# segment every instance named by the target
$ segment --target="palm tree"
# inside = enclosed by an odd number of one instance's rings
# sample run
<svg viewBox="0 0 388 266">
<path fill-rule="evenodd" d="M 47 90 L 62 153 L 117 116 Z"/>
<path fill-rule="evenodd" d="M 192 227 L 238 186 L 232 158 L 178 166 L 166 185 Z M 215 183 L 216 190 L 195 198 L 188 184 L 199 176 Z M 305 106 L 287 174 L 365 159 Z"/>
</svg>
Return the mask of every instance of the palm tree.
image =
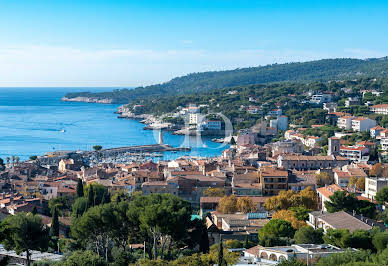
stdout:
<svg viewBox="0 0 388 266">
<path fill-rule="evenodd" d="M 19 157 L 15 157 L 16 166 L 17 164 L 18 166 L 20 159 Z"/>
<path fill-rule="evenodd" d="M 10 157 L 6 157 L 7 167 L 9 167 L 10 159 Z"/>
</svg>

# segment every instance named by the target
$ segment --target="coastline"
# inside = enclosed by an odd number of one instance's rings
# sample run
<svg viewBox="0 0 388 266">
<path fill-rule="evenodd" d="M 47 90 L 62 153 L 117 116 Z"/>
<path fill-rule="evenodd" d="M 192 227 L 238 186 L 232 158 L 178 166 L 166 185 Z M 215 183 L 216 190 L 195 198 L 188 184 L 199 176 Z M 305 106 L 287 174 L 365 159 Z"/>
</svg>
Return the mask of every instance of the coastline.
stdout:
<svg viewBox="0 0 388 266">
<path fill-rule="evenodd" d="M 79 97 L 70 98 L 66 97 L 62 97 L 61 100 L 61 101 L 70 102 L 78 102 L 93 103 L 106 104 L 110 104 L 114 103 L 112 99 L 103 99 L 88 97 L 83 97 L 79 96 Z"/>
</svg>

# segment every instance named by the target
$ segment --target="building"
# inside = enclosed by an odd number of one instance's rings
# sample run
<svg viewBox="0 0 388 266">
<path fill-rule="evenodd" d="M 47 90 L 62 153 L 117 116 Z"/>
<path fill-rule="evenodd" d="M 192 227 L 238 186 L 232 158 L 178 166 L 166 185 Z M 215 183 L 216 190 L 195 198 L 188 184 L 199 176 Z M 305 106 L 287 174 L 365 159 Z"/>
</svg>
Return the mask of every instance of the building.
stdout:
<svg viewBox="0 0 388 266">
<path fill-rule="evenodd" d="M 189 116 L 189 124 L 192 125 L 197 125 L 201 123 L 202 118 L 201 114 L 197 113 L 190 113 Z"/>
<path fill-rule="evenodd" d="M 347 97 L 349 98 L 345 100 L 345 107 L 348 107 L 356 105 L 360 105 L 360 99 L 357 97 Z"/>
<path fill-rule="evenodd" d="M 334 112 L 336 111 L 337 107 L 337 103 L 333 102 L 329 102 L 327 103 L 323 103 L 323 109 L 329 112 L 329 113 Z"/>
<path fill-rule="evenodd" d="M 340 128 L 348 130 L 352 129 L 352 120 L 356 117 L 350 116 L 342 116 L 337 119 L 337 126 Z"/>
<path fill-rule="evenodd" d="M 347 172 L 337 169 L 333 171 L 334 175 L 334 183 L 343 188 L 346 188 L 348 186 L 350 178 L 351 178 L 351 174 Z"/>
<path fill-rule="evenodd" d="M 281 140 L 270 144 L 272 156 L 275 156 L 279 154 L 290 154 L 301 153 L 304 151 L 304 147 L 301 141 L 295 140 L 291 140 L 285 139 L 287 140 Z"/>
<path fill-rule="evenodd" d="M 376 127 L 372 127 L 370 130 L 370 136 L 373 138 L 375 138 L 379 136 L 381 131 L 385 130 L 386 129 L 380 126 L 374 126 Z"/>
<path fill-rule="evenodd" d="M 312 95 L 310 102 L 316 104 L 321 104 L 331 102 L 332 99 L 332 95 L 331 94 L 323 93 L 325 94 L 320 94 Z"/>
<path fill-rule="evenodd" d="M 295 259 L 302 261 L 307 261 L 307 265 L 309 265 L 308 261 L 317 261 L 319 258 L 332 255 L 332 254 L 345 252 L 348 249 L 342 249 L 332 245 L 328 244 L 296 244 L 298 245 L 269 247 L 257 246 L 253 247 L 244 251 L 243 256 L 236 265 L 275 265 L 279 263 L 284 260 L 288 260 Z M 351 249 L 355 251 L 357 250 Z"/>
<path fill-rule="evenodd" d="M 348 164 L 348 159 L 338 156 L 330 155 L 324 156 L 316 155 L 318 156 L 296 155 L 290 155 L 284 154 L 286 155 L 279 155 L 277 162 L 279 168 L 289 169 L 306 170 L 330 169 L 337 167 L 341 167 Z"/>
<path fill-rule="evenodd" d="M 343 190 L 341 187 L 336 184 L 333 184 L 328 186 L 319 188 L 318 187 L 317 192 L 319 200 L 318 208 L 323 211 L 326 211 L 326 208 L 324 204 L 326 201 L 330 201 L 330 196 L 334 194 L 334 192 Z"/>
<path fill-rule="evenodd" d="M 221 121 L 217 120 L 206 120 L 204 125 L 207 130 L 221 130 Z"/>
<path fill-rule="evenodd" d="M 321 141 L 321 138 L 316 136 L 307 136 L 304 140 L 304 145 L 308 147 L 313 148 L 318 146 L 318 142 Z"/>
<path fill-rule="evenodd" d="M 277 117 L 282 115 L 282 109 L 274 109 L 270 111 L 266 114 L 269 116 L 275 116 Z"/>
<path fill-rule="evenodd" d="M 261 112 L 260 107 L 254 106 L 249 106 L 247 110 L 249 114 L 260 114 Z"/>
<path fill-rule="evenodd" d="M 237 145 L 240 146 L 254 144 L 256 143 L 257 136 L 258 135 L 248 130 L 243 130 L 241 131 L 240 131 L 237 137 Z"/>
<path fill-rule="evenodd" d="M 277 129 L 281 131 L 287 130 L 288 126 L 288 117 L 283 115 L 279 116 L 278 115 L 277 119 L 270 120 L 270 127 L 276 128 Z"/>
<path fill-rule="evenodd" d="M 266 167 L 262 169 L 260 169 L 259 174 L 260 182 L 262 185 L 263 195 L 276 195 L 282 190 L 287 190 L 288 178 L 288 171 L 278 169 L 271 167 Z"/>
<path fill-rule="evenodd" d="M 381 149 L 385 151 L 387 151 L 388 149 L 388 138 L 381 138 L 380 141 Z"/>
<path fill-rule="evenodd" d="M 380 105 L 375 105 L 370 107 L 370 109 L 373 113 L 387 115 L 388 113 L 388 104 L 378 104 Z"/>
<path fill-rule="evenodd" d="M 327 154 L 330 155 L 338 155 L 340 151 L 340 138 L 335 137 L 331 137 L 329 138 L 328 139 L 328 149 Z"/>
<path fill-rule="evenodd" d="M 364 196 L 370 199 L 374 200 L 376 196 L 376 193 L 382 189 L 384 187 L 388 186 L 388 180 L 387 178 L 375 177 L 368 177 L 366 178 L 365 179 L 365 191 L 363 195 Z"/>
<path fill-rule="evenodd" d="M 370 231 L 374 226 L 380 227 L 384 232 L 385 226 L 371 219 L 360 216 L 355 214 L 355 212 L 352 214 L 342 211 L 332 213 L 328 213 L 319 211 L 309 213 L 309 219 L 306 223 L 311 226 L 315 229 L 322 228 L 326 233 L 328 229 L 348 229 L 351 233 L 357 230 L 363 230 Z"/>
<path fill-rule="evenodd" d="M 355 131 L 361 132 L 368 131 L 372 128 L 376 126 L 376 121 L 372 119 L 364 117 L 358 117 L 353 119 L 352 119 L 351 123 L 352 125 L 352 129 Z"/>
<path fill-rule="evenodd" d="M 369 149 L 363 146 L 341 146 L 340 149 L 340 155 L 348 159 L 351 161 L 359 163 L 362 162 L 368 162 L 369 158 Z"/>
</svg>

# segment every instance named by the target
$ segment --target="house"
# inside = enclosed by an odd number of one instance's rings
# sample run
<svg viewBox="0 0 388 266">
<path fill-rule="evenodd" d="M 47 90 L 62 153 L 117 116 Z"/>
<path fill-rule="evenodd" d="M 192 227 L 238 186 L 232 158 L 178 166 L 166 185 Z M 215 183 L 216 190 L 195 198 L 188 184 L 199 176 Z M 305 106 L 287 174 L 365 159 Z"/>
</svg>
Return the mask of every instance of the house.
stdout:
<svg viewBox="0 0 388 266">
<path fill-rule="evenodd" d="M 249 106 L 247 110 L 249 114 L 257 114 L 261 113 L 260 111 L 260 107 L 254 106 Z"/>
<path fill-rule="evenodd" d="M 282 140 L 270 144 L 272 156 L 275 156 L 279 154 L 290 154 L 301 153 L 304 151 L 304 147 L 301 141 L 296 140 L 292 141 L 294 140 L 285 139 L 287 140 Z"/>
<path fill-rule="evenodd" d="M 289 174 L 288 181 L 288 190 L 291 190 L 297 192 L 303 190 L 308 187 L 315 191 L 316 187 L 316 175 L 314 170 L 306 171 L 300 171 L 294 170 Z"/>
<path fill-rule="evenodd" d="M 177 184 L 173 182 L 163 181 L 154 181 L 150 182 L 145 182 L 141 185 L 142 191 L 143 194 L 146 195 L 158 193 L 166 193 L 174 195 L 178 195 L 178 189 Z"/>
<path fill-rule="evenodd" d="M 351 121 L 352 125 L 352 129 L 355 131 L 361 132 L 368 131 L 372 128 L 376 126 L 376 121 L 372 119 L 365 117 L 358 117 L 356 118 L 355 118 Z"/>
<path fill-rule="evenodd" d="M 266 167 L 262 169 L 260 169 L 259 173 L 260 183 L 262 184 L 263 194 L 264 195 L 276 195 L 282 190 L 287 190 L 288 176 L 288 171 L 283 170 L 274 168 L 272 167 Z"/>
<path fill-rule="evenodd" d="M 270 111 L 266 114 L 269 116 L 275 116 L 277 117 L 282 115 L 282 109 L 274 109 Z"/>
<path fill-rule="evenodd" d="M 277 119 L 270 120 L 270 127 L 276 128 L 277 129 L 281 131 L 283 131 L 287 129 L 288 125 L 288 120 L 287 116 L 281 115 L 282 116 L 278 116 Z"/>
<path fill-rule="evenodd" d="M 347 251 L 347 249 L 342 249 L 332 245 L 328 244 L 295 244 L 288 246 L 284 246 L 264 247 L 259 245 L 243 251 L 243 258 L 242 256 L 236 265 L 275 265 L 279 263 L 284 260 L 296 259 L 299 261 L 307 261 L 307 265 L 309 265 L 308 260 L 317 261 L 319 258 L 329 256 L 333 254 L 340 253 Z M 350 250 L 356 251 L 356 249 L 352 249 Z"/>
<path fill-rule="evenodd" d="M 374 112 L 372 113 L 387 115 L 388 113 L 388 104 L 380 104 L 378 105 L 374 105 L 370 107 L 370 111 Z"/>
<path fill-rule="evenodd" d="M 356 215 L 354 211 L 352 215 L 344 211 L 341 211 L 332 213 L 328 213 L 319 211 L 309 213 L 309 219 L 306 223 L 311 226 L 315 229 L 322 228 L 326 233 L 329 228 L 334 229 L 348 229 L 351 233 L 357 230 L 365 230 L 369 231 L 376 226 L 385 231 L 385 227 L 384 224 L 379 223 L 371 219 L 362 216 Z"/>
<path fill-rule="evenodd" d="M 345 100 L 345 107 L 348 107 L 356 105 L 360 105 L 360 99 L 357 97 L 347 97 L 349 98 Z"/>
<path fill-rule="evenodd" d="M 388 138 L 384 137 L 385 138 L 381 138 L 380 141 L 381 149 L 385 151 L 388 150 Z"/>
<path fill-rule="evenodd" d="M 329 113 L 331 112 L 335 112 L 337 108 L 337 103 L 333 102 L 329 102 L 327 103 L 323 103 L 323 109 L 329 112 Z"/>
<path fill-rule="evenodd" d="M 340 148 L 340 155 L 344 157 L 345 158 L 349 159 L 349 161 L 358 162 L 358 163 L 363 162 L 367 162 L 369 159 L 369 149 L 363 146 L 346 146 L 342 145 Z"/>
<path fill-rule="evenodd" d="M 338 186 L 346 188 L 348 186 L 349 182 L 349 181 L 351 177 L 350 173 L 337 169 L 336 169 L 333 171 L 334 175 L 334 181 Z"/>
<path fill-rule="evenodd" d="M 368 177 L 366 178 L 365 179 L 365 191 L 363 195 L 364 196 L 370 199 L 374 200 L 376 196 L 376 193 L 382 189 L 384 187 L 388 186 L 388 180 L 387 178 L 377 177 Z"/>
<path fill-rule="evenodd" d="M 337 119 L 337 127 L 348 130 L 352 129 L 352 120 L 356 117 L 350 116 L 342 116 Z"/>
<path fill-rule="evenodd" d="M 373 138 L 377 138 L 375 137 L 379 136 L 381 131 L 385 130 L 386 129 L 380 126 L 374 126 L 376 127 L 372 127 L 370 130 L 370 136 Z"/>
<path fill-rule="evenodd" d="M 320 137 L 314 136 L 307 136 L 304 140 L 304 145 L 308 147 L 314 148 L 314 147 L 318 146 L 318 142 L 322 140 Z"/>
<path fill-rule="evenodd" d="M 321 104 L 329 102 L 331 102 L 332 98 L 332 95 L 328 93 L 322 93 L 324 94 L 320 94 L 312 95 L 310 102 L 314 104 Z"/>
<path fill-rule="evenodd" d="M 324 187 L 318 188 L 317 191 L 319 201 L 318 204 L 318 208 L 322 210 L 322 211 L 326 211 L 326 208 L 324 204 L 325 201 L 330 201 L 329 197 L 334 194 L 334 192 L 343 190 L 341 187 L 336 184 L 334 184 Z"/>
</svg>

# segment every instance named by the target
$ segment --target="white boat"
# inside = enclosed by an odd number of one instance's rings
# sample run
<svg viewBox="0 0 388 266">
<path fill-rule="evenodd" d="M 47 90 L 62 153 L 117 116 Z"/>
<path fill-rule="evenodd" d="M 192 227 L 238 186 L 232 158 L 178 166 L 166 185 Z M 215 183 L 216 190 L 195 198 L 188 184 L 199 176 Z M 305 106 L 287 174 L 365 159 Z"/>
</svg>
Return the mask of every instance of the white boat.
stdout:
<svg viewBox="0 0 388 266">
<path fill-rule="evenodd" d="M 65 132 L 67 131 L 64 129 L 63 128 L 60 132 L 64 133 Z"/>
</svg>

